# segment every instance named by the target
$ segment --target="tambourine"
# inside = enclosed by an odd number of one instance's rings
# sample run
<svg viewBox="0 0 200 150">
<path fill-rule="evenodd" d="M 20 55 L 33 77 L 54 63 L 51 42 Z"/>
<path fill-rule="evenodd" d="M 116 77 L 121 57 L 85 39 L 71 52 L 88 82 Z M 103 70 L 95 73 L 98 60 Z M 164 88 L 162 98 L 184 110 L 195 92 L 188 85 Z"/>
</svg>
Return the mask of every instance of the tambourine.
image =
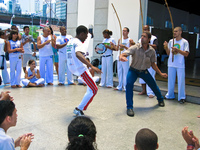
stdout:
<svg viewBox="0 0 200 150">
<path fill-rule="evenodd" d="M 105 43 L 98 43 L 95 47 L 95 52 L 98 54 L 102 54 L 106 52 L 107 48 L 105 47 Z"/>
</svg>

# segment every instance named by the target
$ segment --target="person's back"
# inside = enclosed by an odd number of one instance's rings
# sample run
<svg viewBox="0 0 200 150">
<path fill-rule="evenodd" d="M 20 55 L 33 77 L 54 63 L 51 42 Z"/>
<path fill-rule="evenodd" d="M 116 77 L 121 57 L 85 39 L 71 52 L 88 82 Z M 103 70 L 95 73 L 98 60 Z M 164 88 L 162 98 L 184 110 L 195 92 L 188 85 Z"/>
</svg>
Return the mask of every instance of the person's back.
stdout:
<svg viewBox="0 0 200 150">
<path fill-rule="evenodd" d="M 134 149 L 137 150 L 153 150 L 158 149 L 159 145 L 158 144 L 158 138 L 156 134 L 151 130 L 147 128 L 144 128 L 139 131 L 138 132 L 136 135 L 135 140 L 135 144 Z"/>
</svg>

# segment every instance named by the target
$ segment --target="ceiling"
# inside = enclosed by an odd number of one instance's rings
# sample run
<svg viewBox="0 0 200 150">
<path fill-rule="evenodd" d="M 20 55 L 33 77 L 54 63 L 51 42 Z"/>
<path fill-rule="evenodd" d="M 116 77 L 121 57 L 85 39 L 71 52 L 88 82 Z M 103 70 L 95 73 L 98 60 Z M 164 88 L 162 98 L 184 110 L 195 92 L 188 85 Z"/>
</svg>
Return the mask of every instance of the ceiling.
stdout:
<svg viewBox="0 0 200 150">
<path fill-rule="evenodd" d="M 198 2 L 200 1 L 194 0 L 188 0 L 190 1 L 186 0 L 167 0 L 169 7 L 172 7 L 186 11 L 190 13 L 195 14 L 200 16 L 200 10 L 198 4 L 199 6 Z M 165 4 L 165 0 L 149 0 L 160 4 L 164 4 L 163 5 Z"/>
</svg>

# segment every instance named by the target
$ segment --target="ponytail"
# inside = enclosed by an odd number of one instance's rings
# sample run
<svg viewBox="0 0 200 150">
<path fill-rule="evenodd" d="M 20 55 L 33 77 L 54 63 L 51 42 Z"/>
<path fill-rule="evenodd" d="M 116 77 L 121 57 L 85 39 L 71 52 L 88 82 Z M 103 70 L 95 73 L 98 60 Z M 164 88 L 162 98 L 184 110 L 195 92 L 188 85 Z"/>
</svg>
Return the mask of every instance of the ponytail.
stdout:
<svg viewBox="0 0 200 150">
<path fill-rule="evenodd" d="M 103 34 L 107 34 L 111 36 L 112 35 L 112 31 L 111 31 L 107 29 L 103 31 Z"/>
</svg>

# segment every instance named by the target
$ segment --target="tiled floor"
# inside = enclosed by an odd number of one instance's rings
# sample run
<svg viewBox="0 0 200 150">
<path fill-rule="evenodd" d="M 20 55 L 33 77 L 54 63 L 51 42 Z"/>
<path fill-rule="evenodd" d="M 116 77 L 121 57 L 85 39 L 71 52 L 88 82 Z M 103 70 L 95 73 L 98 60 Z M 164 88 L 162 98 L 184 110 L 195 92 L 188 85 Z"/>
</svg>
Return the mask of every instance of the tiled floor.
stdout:
<svg viewBox="0 0 200 150">
<path fill-rule="evenodd" d="M 133 150 L 134 146 L 134 141 L 135 135 L 140 128 L 149 128 L 156 132 L 159 138 L 160 150 L 172 149 L 177 150 L 181 150 L 186 149 L 186 144 L 181 135 L 181 131 L 184 126 L 189 126 L 199 138 L 200 133 L 200 129 L 199 127 L 200 121 L 197 117 L 200 113 L 199 105 L 192 104 L 188 103 L 181 105 L 175 101 L 165 100 L 166 107 L 162 108 L 158 107 L 156 98 L 150 99 L 145 96 L 139 96 L 138 92 L 134 92 L 134 103 L 135 117 L 131 118 L 126 115 L 125 92 L 115 91 L 113 89 L 99 88 L 98 92 L 85 114 L 93 120 L 97 128 L 97 140 L 98 149 L 103 150 Z M 35 134 L 35 138 L 31 144 L 30 150 L 64 150 L 68 142 L 67 135 L 67 126 L 74 117 L 73 112 L 74 107 L 79 104 L 86 90 L 86 87 L 77 85 L 75 86 L 67 86 L 57 87 L 57 81 L 55 81 L 53 86 L 48 86 L 41 88 L 31 88 L 11 89 L 11 95 L 14 96 L 18 115 L 18 119 L 17 126 L 9 129 L 7 134 L 15 139 L 20 135 L 27 132 L 31 132 Z M 1 90 L 6 90 L 6 87 Z"/>
</svg>

